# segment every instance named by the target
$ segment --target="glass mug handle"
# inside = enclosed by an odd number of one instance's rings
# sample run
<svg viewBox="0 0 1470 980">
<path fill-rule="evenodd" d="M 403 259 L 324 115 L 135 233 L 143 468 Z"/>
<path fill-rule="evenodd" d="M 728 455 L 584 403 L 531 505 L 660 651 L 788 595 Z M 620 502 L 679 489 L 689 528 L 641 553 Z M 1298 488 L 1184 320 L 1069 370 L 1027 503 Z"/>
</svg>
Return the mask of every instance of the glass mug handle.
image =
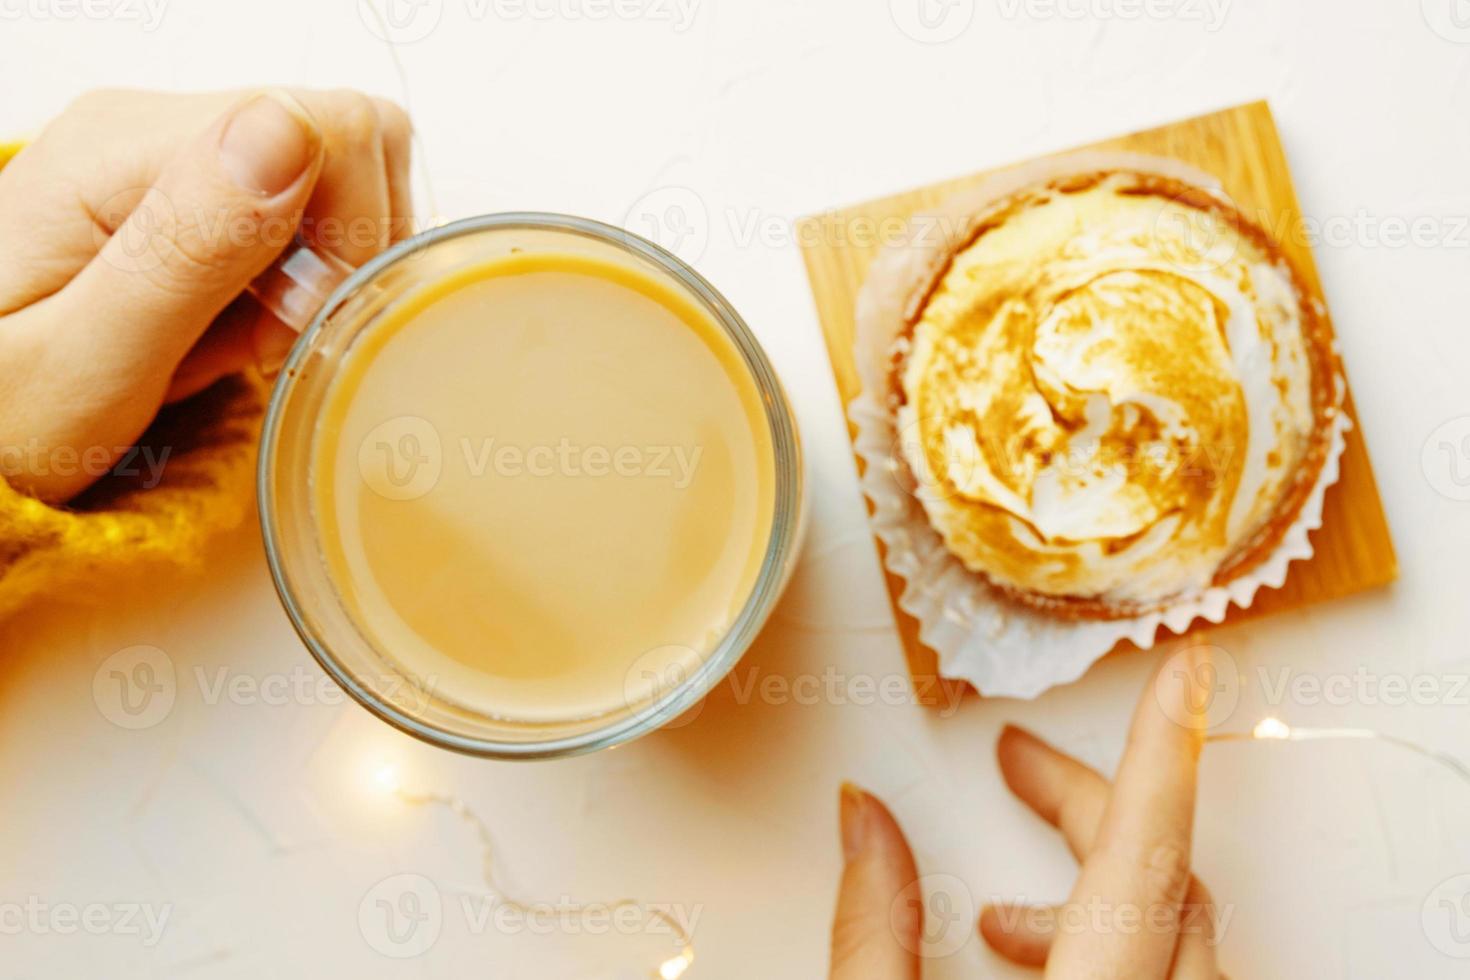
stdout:
<svg viewBox="0 0 1470 980">
<path fill-rule="evenodd" d="M 247 287 L 247 291 L 267 310 L 298 333 L 304 331 L 334 291 L 356 269 L 337 257 L 304 244 L 298 244 L 287 250 Z"/>
</svg>

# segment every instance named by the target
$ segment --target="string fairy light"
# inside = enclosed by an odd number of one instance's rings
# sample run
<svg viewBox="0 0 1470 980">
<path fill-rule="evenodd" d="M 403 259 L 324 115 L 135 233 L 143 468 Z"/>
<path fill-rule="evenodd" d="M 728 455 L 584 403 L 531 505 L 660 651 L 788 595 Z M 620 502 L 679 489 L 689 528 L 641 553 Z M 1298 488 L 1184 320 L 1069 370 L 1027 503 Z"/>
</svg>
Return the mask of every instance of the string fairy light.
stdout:
<svg viewBox="0 0 1470 980">
<path fill-rule="evenodd" d="M 1371 740 L 1393 745 L 1434 761 L 1454 773 L 1466 784 L 1470 786 L 1470 766 L 1457 757 L 1419 744 L 1401 737 L 1366 728 L 1296 728 L 1274 717 L 1266 717 L 1257 723 L 1251 731 L 1218 733 L 1207 736 L 1205 742 L 1225 742 L 1258 741 L 1277 742 L 1290 741 Z"/>
<path fill-rule="evenodd" d="M 1395 735 L 1364 728 L 1316 728 L 1294 727 L 1275 717 L 1264 717 L 1251 730 L 1209 734 L 1206 743 L 1336 741 L 1369 740 L 1396 746 L 1439 764 L 1470 786 L 1470 765 L 1451 754 L 1427 747 Z M 480 872 L 483 885 L 506 906 L 523 915 L 532 915 L 532 910 L 527 903 L 511 898 L 496 879 L 494 843 L 487 824 L 462 798 L 446 793 L 412 791 L 404 788 L 395 768 L 383 765 L 372 774 L 371 783 L 377 791 L 414 807 L 443 807 L 470 828 L 480 849 Z M 680 980 L 695 960 L 692 940 L 686 928 L 673 916 L 661 910 L 645 909 L 635 900 L 626 898 L 605 906 L 586 903 L 570 906 L 567 911 L 575 915 L 585 915 L 594 909 L 612 911 L 632 907 L 668 928 L 681 948 L 677 954 L 659 963 L 648 975 L 655 980 Z"/>
<path fill-rule="evenodd" d="M 498 882 L 495 874 L 494 845 L 488 825 L 462 798 L 446 793 L 409 791 L 402 786 L 396 770 L 389 765 L 376 770 L 371 781 L 377 790 L 412 807 L 443 807 L 470 828 L 480 849 L 480 871 L 483 884 L 505 907 L 528 917 L 534 914 L 529 904 L 510 897 Z M 583 917 L 593 911 L 615 913 L 622 909 L 635 909 L 653 921 L 661 924 L 671 932 L 680 948 L 677 954 L 661 962 L 649 975 L 654 980 L 680 980 L 695 960 L 692 939 L 687 929 L 670 913 L 657 909 L 646 909 L 634 899 L 625 898 L 609 904 L 582 903 L 566 907 L 565 912 Z"/>
<path fill-rule="evenodd" d="M 384 42 L 399 82 L 400 94 L 404 110 L 412 117 L 412 102 L 408 74 L 389 26 L 388 20 L 380 6 L 380 0 L 370 0 L 370 2 L 359 4 L 359 9 L 368 11 L 379 38 Z M 409 134 L 420 169 L 425 196 L 431 217 L 423 226 L 414 231 L 428 230 L 447 224 L 448 220 L 439 210 L 434 186 L 428 166 L 427 150 L 420 134 L 416 128 Z"/>
</svg>

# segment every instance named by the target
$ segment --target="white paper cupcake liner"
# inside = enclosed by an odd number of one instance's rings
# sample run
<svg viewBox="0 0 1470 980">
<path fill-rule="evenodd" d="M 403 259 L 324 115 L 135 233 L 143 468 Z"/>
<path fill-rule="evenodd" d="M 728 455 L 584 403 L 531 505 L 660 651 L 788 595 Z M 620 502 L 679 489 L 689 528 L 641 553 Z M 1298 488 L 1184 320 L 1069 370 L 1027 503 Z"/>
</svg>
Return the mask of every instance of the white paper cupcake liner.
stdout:
<svg viewBox="0 0 1470 980">
<path fill-rule="evenodd" d="M 855 355 L 864 390 L 847 408 L 856 430 L 854 448 L 864 464 L 860 485 L 872 506 L 871 528 L 884 545 L 886 567 L 904 582 L 898 605 L 919 622 L 921 640 L 938 654 L 941 675 L 967 681 L 985 696 L 1033 698 L 1054 686 L 1073 682 L 1120 641 L 1127 640 L 1143 650 L 1153 647 L 1161 625 L 1180 635 L 1198 620 L 1220 624 L 1231 606 L 1249 608 L 1261 587 L 1280 588 L 1291 563 L 1314 555 L 1309 533 L 1321 527 L 1324 493 L 1337 479 L 1350 421 L 1344 411 L 1335 412 L 1326 460 L 1300 511 L 1270 555 L 1247 574 L 1157 611 L 1116 620 L 1067 620 L 1033 609 L 1003 595 L 953 556 L 928 521 L 919 499 L 905 488 L 898 427 L 888 399 L 893 345 L 955 236 L 965 235 L 970 218 L 1022 187 L 1068 174 L 1110 169 L 1153 172 L 1221 193 L 1216 179 L 1178 162 L 1129 154 L 1080 153 L 1008 171 L 910 221 L 910 241 L 885 250 L 875 261 L 857 301 Z M 1335 393 L 1338 406 L 1346 385 L 1337 377 Z"/>
</svg>

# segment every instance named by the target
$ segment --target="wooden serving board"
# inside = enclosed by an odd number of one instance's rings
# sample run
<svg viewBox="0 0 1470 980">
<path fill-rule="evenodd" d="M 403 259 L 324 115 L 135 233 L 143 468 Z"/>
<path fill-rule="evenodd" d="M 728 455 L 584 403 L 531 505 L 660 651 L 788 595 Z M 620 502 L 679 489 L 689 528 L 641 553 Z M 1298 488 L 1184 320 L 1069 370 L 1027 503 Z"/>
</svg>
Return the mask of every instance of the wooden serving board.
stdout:
<svg viewBox="0 0 1470 980">
<path fill-rule="evenodd" d="M 1177 159 L 1216 176 L 1239 208 L 1272 232 L 1304 278 L 1306 286 L 1320 299 L 1321 284 L 1306 235 L 1301 233 L 1302 217 L 1274 120 L 1266 103 L 1256 102 L 1077 148 L 1140 153 Z M 1340 481 L 1326 492 L 1323 527 L 1312 535 L 1316 555 L 1310 561 L 1293 563 L 1281 590 L 1262 589 L 1249 610 L 1231 608 L 1227 623 L 1278 612 L 1388 584 L 1397 577 L 1396 556 L 1360 427 L 1355 424 L 1347 436 Z M 883 228 L 935 207 L 955 193 L 1008 168 L 998 168 L 803 219 L 800 239 L 833 370 L 844 406 L 849 405 L 861 389 L 853 352 L 855 301 L 883 235 L 824 235 L 822 228 Z M 885 568 L 888 590 L 917 691 L 925 703 L 939 703 L 937 684 L 964 684 L 937 678 L 937 656 L 920 642 L 917 621 L 897 606 L 903 582 Z M 1349 391 L 1345 409 L 1357 421 Z"/>
</svg>

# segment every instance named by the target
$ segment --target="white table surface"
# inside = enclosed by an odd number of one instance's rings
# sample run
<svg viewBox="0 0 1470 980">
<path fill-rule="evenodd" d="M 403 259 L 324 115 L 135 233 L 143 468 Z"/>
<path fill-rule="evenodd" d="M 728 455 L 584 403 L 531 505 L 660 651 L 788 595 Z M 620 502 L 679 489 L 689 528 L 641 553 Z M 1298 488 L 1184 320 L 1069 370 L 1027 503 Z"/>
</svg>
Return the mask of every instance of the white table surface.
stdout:
<svg viewBox="0 0 1470 980">
<path fill-rule="evenodd" d="M 600 19 L 571 0 L 426 0 L 406 13 L 439 18 L 425 37 L 400 49 L 441 212 L 552 209 L 619 222 L 651 213 L 697 234 L 682 244 L 751 322 L 790 388 L 810 456 L 811 524 L 806 552 L 784 604 L 742 667 L 743 677 L 891 677 L 905 670 L 857 489 L 850 449 L 792 228 L 801 214 L 1262 96 L 1276 111 L 1305 211 L 1327 229 L 1317 255 L 1403 569 L 1396 588 L 1215 633 L 1243 674 L 1234 728 L 1273 713 L 1297 725 L 1372 726 L 1470 756 L 1470 570 L 1470 486 L 1470 330 L 1470 29 L 1463 0 L 1363 3 L 1224 0 L 1154 0 L 1138 18 L 1127 0 L 931 0 L 926 29 L 915 0 L 686 0 L 687 24 L 671 2 L 636 2 Z M 254 525 L 218 544 L 204 572 L 99 584 L 100 603 L 50 603 L 0 629 L 0 975 L 22 977 L 640 977 L 671 949 L 664 938 L 479 929 L 459 900 L 477 881 L 475 844 L 454 818 L 373 791 L 371 773 L 392 764 L 407 788 L 459 793 L 490 823 L 506 888 L 537 902 L 637 899 L 697 913 L 695 978 L 819 978 L 837 877 L 836 787 L 849 777 L 888 798 L 913 841 L 921 868 L 962 907 L 972 897 L 1063 898 L 1074 872 L 1061 841 L 1005 793 L 991 744 L 1004 721 L 1021 721 L 1108 771 L 1117 762 L 1127 716 L 1156 655 L 1118 657 L 1032 703 L 970 700 L 948 719 L 907 704 L 743 703 L 724 688 L 692 724 L 598 756 L 534 765 L 484 763 L 420 746 L 340 699 L 299 644 L 273 596 Z M 1380 746 L 1321 745 L 1209 747 L 1204 760 L 1195 866 L 1232 914 L 1222 956 L 1234 977 L 1465 977 L 1470 923 L 1465 881 L 1438 884 L 1470 871 L 1470 789 L 1413 756 Z M 81 91 L 98 86 L 198 89 L 270 82 L 402 94 L 389 56 L 350 0 L 218 2 L 143 0 L 0 0 L 0 134 L 32 131 Z M 164 650 L 176 675 L 172 707 L 148 729 L 117 728 L 94 697 L 94 679 L 113 653 L 140 643 Z M 375 950 L 371 915 L 404 874 L 425 876 L 443 897 L 438 939 L 422 956 L 396 961 Z M 957 922 L 927 977 L 1018 977 Z M 156 943 L 122 921 L 129 905 L 170 914 Z M 104 909 L 100 935 L 61 931 L 90 904 Z M 1404 703 L 1383 685 L 1418 679 L 1423 703 Z M 1414 218 L 1429 232 L 1402 241 Z"/>
</svg>

